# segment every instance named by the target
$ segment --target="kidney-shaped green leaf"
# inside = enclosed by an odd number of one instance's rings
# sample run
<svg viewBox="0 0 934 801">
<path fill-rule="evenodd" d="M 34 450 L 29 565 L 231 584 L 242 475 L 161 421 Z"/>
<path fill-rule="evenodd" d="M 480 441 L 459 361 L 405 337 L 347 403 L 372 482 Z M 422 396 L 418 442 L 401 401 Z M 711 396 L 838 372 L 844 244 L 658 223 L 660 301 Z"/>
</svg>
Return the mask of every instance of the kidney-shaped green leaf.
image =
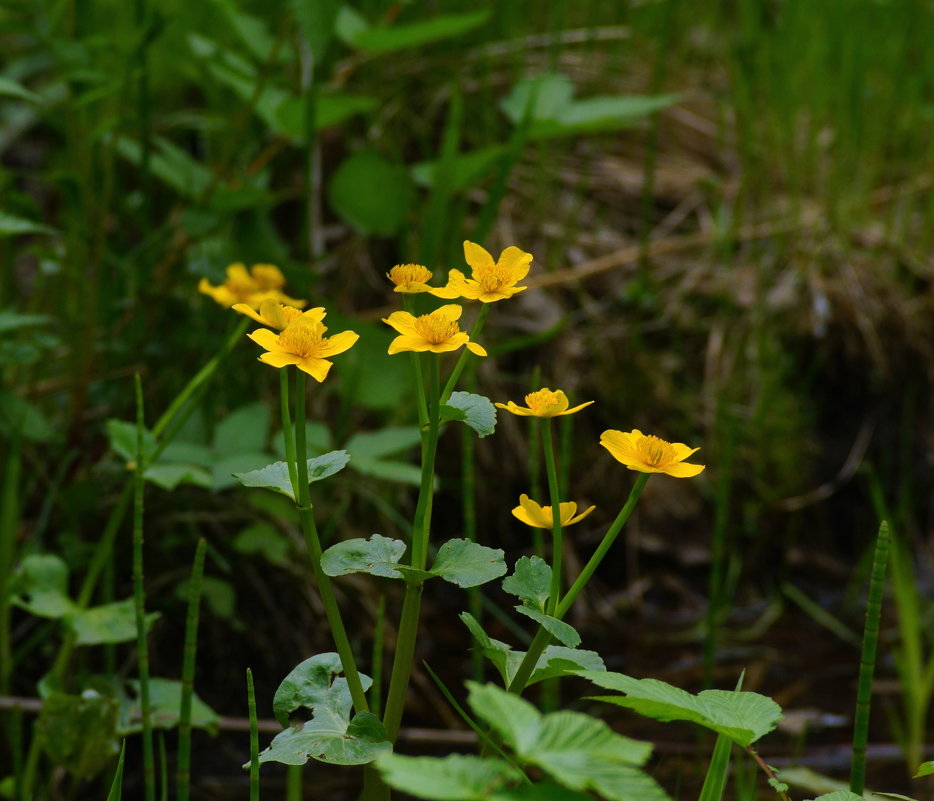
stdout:
<svg viewBox="0 0 934 801">
<path fill-rule="evenodd" d="M 289 725 L 289 716 L 295 711 L 301 708 L 314 709 L 319 706 L 327 706 L 348 717 L 352 703 L 346 680 L 339 674 L 343 673 L 339 655 L 333 652 L 326 652 L 308 658 L 295 667 L 281 682 L 274 696 L 273 703 L 273 711 L 276 718 L 283 727 Z M 363 689 L 367 690 L 373 682 L 367 675 L 360 674 Z"/>
<path fill-rule="evenodd" d="M 463 422 L 475 431 L 480 438 L 487 436 L 494 431 L 497 419 L 496 410 L 492 402 L 484 396 L 465 392 L 453 392 L 448 400 L 441 408 L 442 419 Z"/>
<path fill-rule="evenodd" d="M 503 580 L 502 587 L 504 591 L 518 597 L 526 606 L 544 612 L 546 602 L 549 598 L 552 573 L 551 567 L 541 558 L 537 556 L 519 558 L 515 565 L 513 574 Z"/>
<path fill-rule="evenodd" d="M 26 557 L 17 568 L 12 577 L 12 603 L 36 616 L 57 619 L 75 611 L 77 607 L 68 595 L 68 566 L 60 557 L 53 555 L 35 554 Z"/>
<path fill-rule="evenodd" d="M 137 638 L 135 607 L 132 597 L 122 601 L 101 605 L 82 610 L 75 611 L 65 616 L 64 621 L 76 635 L 76 644 L 81 645 L 90 645 L 129 642 Z M 159 616 L 157 611 L 146 616 L 146 625 L 147 631 Z"/>
<path fill-rule="evenodd" d="M 362 151 L 351 156 L 342 162 L 335 172 L 328 186 L 328 200 L 337 214 L 361 233 L 388 236 L 395 234 L 406 222 L 415 199 L 415 191 L 405 167 L 391 163 L 373 151 Z"/>
<path fill-rule="evenodd" d="M 478 586 L 501 576 L 506 572 L 507 567 L 505 563 L 503 550 L 490 548 L 465 539 L 452 539 L 442 544 L 437 553 L 430 573 L 464 588 Z"/>
<path fill-rule="evenodd" d="M 243 486 L 266 488 L 282 494 L 294 499 L 287 463 L 283 461 L 279 461 L 257 470 L 233 474 Z M 344 450 L 336 450 L 307 460 L 309 483 L 313 483 L 333 475 L 343 469 L 349 461 L 349 453 Z"/>
<path fill-rule="evenodd" d="M 403 756 L 396 754 L 386 754 L 380 756 L 376 764 L 384 781 L 390 786 L 416 797 L 433 801 L 478 801 L 489 798 L 490 791 L 505 783 L 518 780 L 521 775 L 504 761 L 499 759 L 455 754 L 440 758 Z"/>
<path fill-rule="evenodd" d="M 402 578 L 402 574 L 397 569 L 399 562 L 407 547 L 403 541 L 389 538 L 374 533 L 369 539 L 357 538 L 340 542 L 329 548 L 321 555 L 321 568 L 328 576 L 338 576 L 353 573 L 363 573 L 388 578 Z"/>
<path fill-rule="evenodd" d="M 368 712 L 359 713 L 349 721 L 330 707 L 320 706 L 315 709 L 314 717 L 299 727 L 289 727 L 275 737 L 269 747 L 259 754 L 260 763 L 273 761 L 291 765 L 302 765 L 310 758 L 333 764 L 356 765 L 369 763 L 381 754 L 391 751 L 392 746 L 387 737 L 385 729 L 377 716 Z"/>
</svg>

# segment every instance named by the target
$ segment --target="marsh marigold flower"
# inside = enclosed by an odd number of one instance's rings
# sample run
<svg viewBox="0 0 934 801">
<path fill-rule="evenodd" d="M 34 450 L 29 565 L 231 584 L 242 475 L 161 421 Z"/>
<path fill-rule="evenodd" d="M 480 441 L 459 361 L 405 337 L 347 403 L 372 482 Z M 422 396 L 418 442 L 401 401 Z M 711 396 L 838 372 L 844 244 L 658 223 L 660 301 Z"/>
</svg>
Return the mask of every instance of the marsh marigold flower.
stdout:
<svg viewBox="0 0 934 801">
<path fill-rule="evenodd" d="M 670 443 L 653 435 L 645 435 L 637 429 L 627 433 L 617 430 L 607 430 L 601 435 L 600 444 L 608 449 L 616 460 L 627 466 L 631 470 L 648 473 L 663 473 L 675 477 L 692 477 L 703 471 L 706 466 L 683 462 L 700 448 L 690 448 L 682 443 Z"/>
<path fill-rule="evenodd" d="M 355 332 L 345 331 L 332 337 L 323 336 L 327 329 L 318 319 L 300 317 L 292 322 L 278 335 L 267 329 L 259 329 L 247 336 L 267 350 L 258 358 L 265 363 L 278 368 L 293 364 L 320 382 L 325 379 L 332 365 L 326 358 L 344 352 L 353 346 L 359 337 Z"/>
<path fill-rule="evenodd" d="M 487 356 L 486 350 L 478 344 L 469 341 L 469 333 L 460 330 L 458 322 L 463 309 L 458 305 L 452 304 L 443 306 L 431 313 L 417 317 L 407 312 L 397 311 L 382 320 L 401 334 L 393 340 L 389 347 L 389 355 L 405 351 L 442 353 L 456 350 L 465 345 L 472 352 L 481 356 Z"/>
<path fill-rule="evenodd" d="M 268 299 L 260 304 L 258 312 L 247 303 L 239 303 L 232 305 L 234 310 L 251 318 L 262 324 L 281 331 L 285 329 L 289 324 L 298 319 L 321 322 L 326 315 L 325 308 L 317 307 L 303 312 L 299 309 L 292 306 L 284 305 L 274 300 Z"/>
<path fill-rule="evenodd" d="M 235 263 L 226 267 L 226 279 L 224 283 L 216 287 L 202 277 L 198 287 L 199 292 L 209 295 L 222 306 L 231 307 L 239 303 L 244 303 L 257 310 L 264 300 L 272 300 L 302 309 L 306 305 L 307 301 L 290 298 L 281 291 L 286 279 L 278 268 L 269 264 L 254 264 L 248 272 L 243 263 Z"/>
<path fill-rule="evenodd" d="M 432 292 L 438 297 L 449 299 L 461 297 L 488 303 L 508 298 L 528 287 L 515 285 L 528 274 L 533 256 L 514 246 L 506 248 L 495 263 L 489 251 L 474 243 L 465 240 L 464 247 L 465 260 L 472 269 L 472 277 L 468 280 L 461 271 L 454 269 L 450 271 L 447 285 Z"/>
<path fill-rule="evenodd" d="M 531 416 L 547 418 L 575 413 L 595 401 L 589 401 L 569 409 L 569 400 L 562 390 L 552 391 L 547 387 L 525 396 L 527 407 L 521 407 L 511 401 L 505 404 L 496 402 L 496 406 L 519 416 Z"/>
<path fill-rule="evenodd" d="M 399 293 L 410 294 L 416 294 L 429 292 L 433 294 L 438 290 L 428 285 L 432 277 L 432 272 L 424 266 L 416 264 L 404 264 L 393 267 L 386 275 L 395 286 L 394 291 Z"/>
<path fill-rule="evenodd" d="M 520 497 L 519 505 L 512 510 L 512 514 L 523 523 L 536 528 L 551 529 L 553 524 L 553 514 L 551 506 L 542 506 L 523 493 Z M 577 504 L 573 502 L 564 502 L 559 504 L 560 512 L 560 519 L 562 527 L 568 526 L 580 521 L 594 510 L 596 506 L 591 506 L 580 514 L 576 514 L 577 510 Z"/>
</svg>

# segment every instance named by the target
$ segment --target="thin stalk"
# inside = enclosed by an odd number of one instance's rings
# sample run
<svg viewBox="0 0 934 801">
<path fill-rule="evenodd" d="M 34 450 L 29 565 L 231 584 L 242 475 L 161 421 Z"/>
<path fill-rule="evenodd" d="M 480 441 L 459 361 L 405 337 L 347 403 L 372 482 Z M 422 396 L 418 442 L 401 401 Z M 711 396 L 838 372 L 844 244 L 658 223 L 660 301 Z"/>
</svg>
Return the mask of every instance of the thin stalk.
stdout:
<svg viewBox="0 0 934 801">
<path fill-rule="evenodd" d="M 464 538 L 472 542 L 477 541 L 476 507 L 475 439 L 468 427 L 461 427 L 461 479 L 462 517 Z M 483 607 L 480 587 L 470 587 L 468 591 L 468 604 L 470 614 L 482 625 Z M 471 675 L 476 682 L 483 682 L 485 658 L 479 649 L 471 649 Z"/>
<path fill-rule="evenodd" d="M 140 685 L 140 700 L 142 728 L 145 795 L 146 801 L 155 801 L 156 783 L 153 747 L 153 736 L 150 704 L 148 640 L 146 623 L 143 563 L 143 505 L 145 464 L 144 441 L 144 410 L 141 380 L 138 373 L 135 378 L 137 418 L 136 469 L 134 475 L 133 553 L 133 581 L 138 653 L 138 669 Z"/>
<path fill-rule="evenodd" d="M 10 606 L 10 594 L 8 587 L 13 571 L 13 565 L 16 554 L 17 530 L 19 522 L 19 514 L 20 470 L 21 466 L 19 437 L 13 437 L 7 456 L 3 479 L 2 502 L 0 509 L 0 694 L 9 695 L 13 667 Z"/>
<path fill-rule="evenodd" d="M 395 742 L 401 721 L 408 684 L 411 673 L 419 620 L 420 604 L 423 582 L 415 580 L 407 582 L 403 603 L 391 676 L 383 722 L 390 741 Z M 439 370 L 437 358 L 430 359 L 430 392 L 431 404 L 428 430 L 422 432 L 422 458 L 421 481 L 410 546 L 411 557 L 410 566 L 418 570 L 424 570 L 427 560 L 431 518 L 434 469 L 440 423 Z"/>
<path fill-rule="evenodd" d="M 182 690 L 178 731 L 177 778 L 177 801 L 188 801 L 190 786 L 191 738 L 191 716 L 200 605 L 206 546 L 205 538 L 201 538 L 197 544 L 190 581 L 184 650 L 184 660 L 182 676 Z"/>
<path fill-rule="evenodd" d="M 386 601 L 386 593 L 380 592 L 377 603 L 372 647 L 371 670 L 373 683 L 370 692 L 370 711 L 379 716 L 382 706 L 383 656 L 383 649 L 385 633 Z"/>
<path fill-rule="evenodd" d="M 298 506 L 302 529 L 306 542 L 313 572 L 328 622 L 339 656 L 356 712 L 368 711 L 368 705 L 361 681 L 329 576 L 322 571 L 320 563 L 322 551 L 309 495 L 305 415 L 305 375 L 299 372 L 295 385 L 295 443 L 298 486 Z"/>
<path fill-rule="evenodd" d="M 122 784 L 124 768 L 125 752 L 126 739 L 121 742 L 121 748 L 117 764 L 113 781 L 107 797 L 107 801 L 120 801 L 122 794 Z M 17 796 L 17 801 L 20 801 L 19 796 Z"/>
<path fill-rule="evenodd" d="M 302 766 L 294 765 L 289 765 L 287 769 L 286 794 L 286 801 L 301 801 L 302 797 L 302 780 L 303 770 Z"/>
<path fill-rule="evenodd" d="M 723 617 L 723 610 L 726 606 L 725 602 L 725 564 L 727 557 L 727 528 L 731 490 L 735 427 L 731 425 L 729 430 L 724 457 L 721 467 L 720 480 L 716 500 L 716 508 L 712 541 L 711 568 L 708 583 L 708 601 L 704 633 L 703 680 L 705 689 L 711 689 L 713 682 L 713 667 L 715 656 L 718 630 Z"/>
<path fill-rule="evenodd" d="M 866 752 L 871 704 L 872 684 L 875 665 L 879 628 L 885 584 L 890 538 L 888 523 L 884 520 L 880 526 L 877 538 L 867 602 L 854 725 L 850 787 L 852 793 L 862 795 L 865 785 Z"/>
<path fill-rule="evenodd" d="M 246 674 L 247 681 L 250 749 L 250 767 L 249 771 L 250 801 L 259 801 L 260 796 L 259 789 L 259 744 L 258 723 L 254 687 L 252 670 L 247 667 Z"/>
<path fill-rule="evenodd" d="M 559 620 L 563 618 L 600 564 L 632 513 L 645 486 L 650 474 L 640 473 L 625 504 L 593 555 L 556 608 L 554 615 Z M 510 692 L 521 694 L 525 687 L 538 661 L 548 644 L 550 637 L 544 629 L 540 627 L 508 688 Z"/>
<path fill-rule="evenodd" d="M 467 359 L 473 355 L 465 346 L 461 351 L 457 362 L 445 385 L 440 397 L 440 401 L 441 405 L 447 402 L 455 388 L 458 380 L 467 363 Z M 470 333 L 471 341 L 476 341 L 479 336 L 490 309 L 490 303 L 482 303 L 478 316 L 471 332 Z"/>
<path fill-rule="evenodd" d="M 771 782 L 773 787 L 781 780 L 775 772 L 762 758 L 751 745 L 744 748 Z M 781 801 L 791 801 L 786 791 L 778 789 L 776 791 Z"/>
<path fill-rule="evenodd" d="M 546 613 L 553 616 L 556 611 L 562 589 L 563 547 L 562 527 L 560 509 L 560 494 L 551 423 L 551 419 L 545 419 L 542 429 L 542 442 L 552 510 L 552 580 Z"/>
<path fill-rule="evenodd" d="M 289 370 L 280 368 L 280 408 L 282 433 L 289 475 L 294 497 L 298 498 L 298 481 L 295 457 L 295 450 L 289 406 Z"/>
<path fill-rule="evenodd" d="M 168 765 L 167 754 L 164 731 L 158 731 L 158 738 L 159 770 L 159 785 L 160 801 L 168 801 L 168 791 L 169 787 L 168 776 Z"/>
</svg>

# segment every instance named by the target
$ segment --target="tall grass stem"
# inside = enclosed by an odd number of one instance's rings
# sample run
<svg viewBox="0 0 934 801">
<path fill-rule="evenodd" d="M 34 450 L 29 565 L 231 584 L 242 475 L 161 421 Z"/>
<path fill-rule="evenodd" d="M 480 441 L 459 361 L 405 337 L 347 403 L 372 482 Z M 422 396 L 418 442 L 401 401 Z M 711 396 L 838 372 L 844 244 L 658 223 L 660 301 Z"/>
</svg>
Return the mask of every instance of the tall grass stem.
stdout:
<svg viewBox="0 0 934 801">
<path fill-rule="evenodd" d="M 200 538 L 197 545 L 189 585 L 182 679 L 182 690 L 178 734 L 177 775 L 177 801 L 188 801 L 190 788 L 191 742 L 191 720 L 199 620 L 199 615 L 206 548 L 206 539 Z"/>
</svg>

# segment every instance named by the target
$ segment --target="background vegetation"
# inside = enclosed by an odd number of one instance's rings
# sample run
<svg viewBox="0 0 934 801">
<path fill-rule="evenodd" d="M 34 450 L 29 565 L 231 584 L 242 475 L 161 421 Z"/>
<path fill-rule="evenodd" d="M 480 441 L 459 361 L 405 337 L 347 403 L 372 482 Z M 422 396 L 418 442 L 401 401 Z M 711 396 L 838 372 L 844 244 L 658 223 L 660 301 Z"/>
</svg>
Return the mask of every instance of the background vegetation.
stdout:
<svg viewBox="0 0 934 801">
<path fill-rule="evenodd" d="M 700 446 L 708 469 L 697 482 L 652 482 L 615 562 L 577 625 L 604 655 L 631 673 L 732 687 L 741 666 L 749 669 L 746 685 L 808 712 L 785 750 L 847 738 L 818 728 L 849 712 L 858 656 L 847 632 L 859 628 L 873 534 L 887 515 L 895 536 L 894 602 L 884 623 L 881 698 L 890 712 L 874 719 L 875 742 L 923 743 L 929 693 L 934 292 L 932 288 L 934 9 L 910 0 L 572 2 L 329 2 L 6 0 L 0 6 L 0 198 L 0 435 L 0 696 L 33 698 L 60 650 L 60 625 L 10 603 L 16 566 L 33 553 L 63 557 L 76 592 L 125 483 L 125 461 L 112 420 L 134 420 L 133 374 L 141 373 L 150 425 L 237 326 L 233 315 L 194 290 L 202 275 L 217 283 L 230 262 L 275 262 L 288 275 L 290 289 L 363 335 L 312 399 L 313 440 L 351 449 L 358 473 L 333 480 L 323 506 L 323 538 L 398 534 L 412 502 L 412 411 L 404 365 L 384 355 L 391 333 L 378 320 L 397 305 L 383 274 L 396 263 L 416 261 L 441 271 L 461 265 L 465 237 L 496 251 L 513 243 L 535 255 L 530 290 L 491 314 L 484 333 L 492 357 L 476 373 L 478 391 L 503 401 L 545 384 L 598 403 L 564 432 L 565 463 L 575 499 L 612 509 L 629 489 L 594 447 L 603 428 L 639 428 Z M 262 465 L 276 448 L 276 376 L 255 367 L 255 349 L 240 341 L 189 415 L 148 491 L 146 530 L 148 605 L 162 614 L 152 631 L 153 676 L 180 677 L 187 575 L 199 536 L 209 543 L 196 689 L 215 711 L 245 715 L 244 668 L 253 667 L 261 717 L 280 678 L 303 657 L 329 648 L 289 507 L 233 485 L 230 472 Z M 476 446 L 480 540 L 518 556 L 531 546 L 507 512 L 528 487 L 522 428 L 503 418 L 497 433 Z M 195 782 L 205 798 L 241 793 L 244 733 L 195 738 Z M 131 646 L 80 648 L 59 678 L 75 693 L 95 675 L 133 675 Z M 440 523 L 459 531 L 461 446 L 453 439 L 442 450 Z M 458 677 L 470 673 L 465 638 L 444 624 L 421 656 Z M 94 600 L 130 596 L 130 534 L 123 526 Z M 429 679 L 420 677 L 406 724 L 444 729 L 455 721 Z M 1 765 L 23 757 L 33 715 L 5 713 Z M 362 638 L 375 621 L 370 584 L 344 584 Z M 465 606 L 464 598 L 428 594 L 426 630 Z M 575 528 L 569 562 L 588 552 L 601 522 Z M 691 779 L 691 761 L 672 743 L 659 768 Z M 70 786 L 46 762 L 49 798 Z M 902 782 L 899 762 L 876 773 Z"/>
</svg>

